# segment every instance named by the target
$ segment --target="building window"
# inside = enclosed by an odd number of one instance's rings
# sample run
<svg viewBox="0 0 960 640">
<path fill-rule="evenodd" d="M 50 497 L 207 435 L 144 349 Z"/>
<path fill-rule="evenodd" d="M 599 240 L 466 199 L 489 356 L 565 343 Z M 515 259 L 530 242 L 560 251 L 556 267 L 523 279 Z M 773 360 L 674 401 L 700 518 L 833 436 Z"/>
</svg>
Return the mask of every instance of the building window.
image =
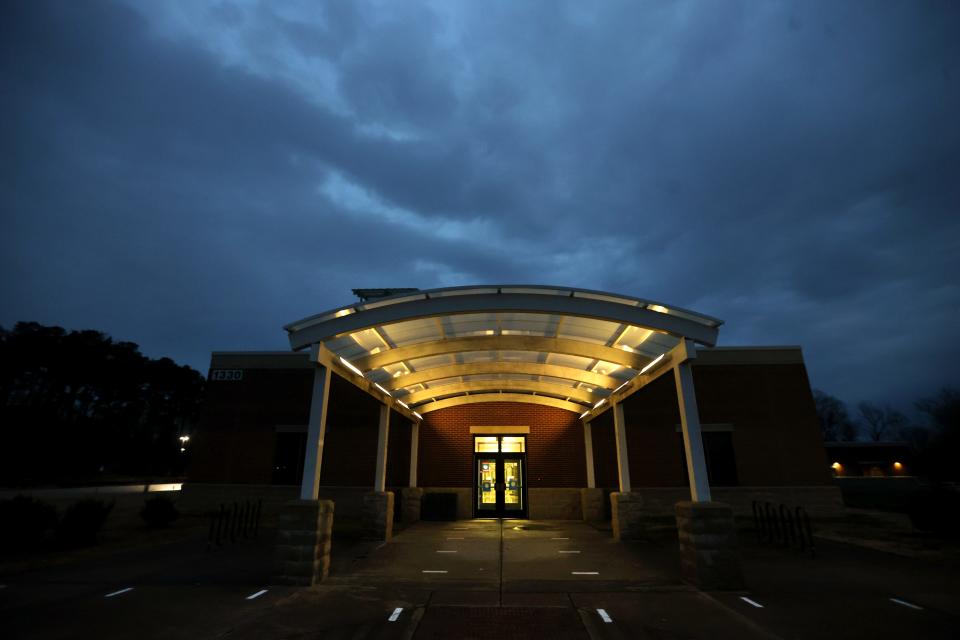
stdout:
<svg viewBox="0 0 960 640">
<path fill-rule="evenodd" d="M 302 480 L 307 434 L 303 432 L 278 432 L 276 436 L 272 480 L 272 484 L 285 485 L 299 485 Z"/>
<path fill-rule="evenodd" d="M 499 452 L 520 453 L 525 452 L 525 436 L 474 436 L 475 453 L 495 453 Z"/>
</svg>

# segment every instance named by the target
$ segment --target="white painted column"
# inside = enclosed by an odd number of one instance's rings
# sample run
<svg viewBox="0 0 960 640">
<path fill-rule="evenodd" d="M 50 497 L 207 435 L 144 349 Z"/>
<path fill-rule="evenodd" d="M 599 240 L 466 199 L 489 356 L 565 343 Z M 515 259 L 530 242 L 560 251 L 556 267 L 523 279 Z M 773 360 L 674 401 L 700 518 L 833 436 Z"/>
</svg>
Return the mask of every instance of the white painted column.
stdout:
<svg viewBox="0 0 960 640">
<path fill-rule="evenodd" d="M 380 410 L 378 440 L 374 487 L 374 491 L 379 492 L 384 492 L 386 476 L 389 429 L 390 407 L 381 403 Z"/>
<path fill-rule="evenodd" d="M 614 423 L 617 459 L 619 479 L 619 491 L 622 493 L 627 493 L 631 491 L 627 442 L 624 416 L 622 404 L 618 402 L 613 404 L 612 409 L 614 416 Z"/>
<path fill-rule="evenodd" d="M 419 432 L 419 422 L 415 421 L 411 421 L 410 461 L 409 466 L 409 487 L 417 487 L 417 474 L 418 454 Z"/>
<path fill-rule="evenodd" d="M 307 434 L 307 439 L 300 496 L 301 500 L 317 500 L 319 495 L 319 484 L 323 452 L 331 375 L 330 369 L 322 365 L 317 365 L 314 374 Z"/>
<path fill-rule="evenodd" d="M 691 496 L 692 502 L 709 502 L 711 498 L 695 392 L 691 367 L 690 363 L 686 362 L 675 366 L 674 371 L 679 407 Z"/>
<path fill-rule="evenodd" d="M 584 430 L 586 467 L 587 488 L 595 488 L 595 479 L 594 460 L 592 442 L 592 428 L 590 422 L 584 422 L 583 425 Z"/>
</svg>

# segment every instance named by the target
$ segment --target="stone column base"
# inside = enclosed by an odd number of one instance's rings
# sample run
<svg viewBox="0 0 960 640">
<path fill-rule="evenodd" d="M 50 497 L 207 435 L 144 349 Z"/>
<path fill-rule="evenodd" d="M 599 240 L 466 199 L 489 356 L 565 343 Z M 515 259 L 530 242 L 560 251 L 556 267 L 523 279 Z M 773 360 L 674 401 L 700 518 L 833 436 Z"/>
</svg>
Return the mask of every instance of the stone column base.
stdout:
<svg viewBox="0 0 960 640">
<path fill-rule="evenodd" d="M 364 538 L 389 541 L 392 537 L 394 513 L 394 492 L 372 492 L 363 495 L 362 522 L 362 529 Z"/>
<path fill-rule="evenodd" d="M 684 579 L 704 590 L 735 590 L 744 588 L 744 583 L 732 510 L 729 505 L 716 502 L 693 502 L 685 501 L 676 503 L 675 508 L 680 548 L 681 574 Z"/>
<path fill-rule="evenodd" d="M 583 520 L 589 522 L 598 522 L 604 520 L 605 513 L 604 504 L 604 493 L 603 489 L 597 488 L 583 488 L 580 490 L 582 517 Z"/>
<path fill-rule="evenodd" d="M 276 550 L 276 574 L 273 578 L 273 583 L 303 586 L 311 586 L 325 579 L 329 573 L 332 526 L 334 511 L 334 502 L 329 500 L 297 500 L 286 503 L 279 514 Z"/>
<path fill-rule="evenodd" d="M 401 521 L 408 525 L 420 521 L 421 513 L 422 498 L 424 492 L 422 488 L 416 487 L 407 487 L 401 489 Z"/>
<path fill-rule="evenodd" d="M 643 501 L 640 493 L 628 492 L 616 492 L 610 494 L 613 535 L 616 540 L 640 539 L 645 537 L 645 530 L 643 524 Z"/>
</svg>

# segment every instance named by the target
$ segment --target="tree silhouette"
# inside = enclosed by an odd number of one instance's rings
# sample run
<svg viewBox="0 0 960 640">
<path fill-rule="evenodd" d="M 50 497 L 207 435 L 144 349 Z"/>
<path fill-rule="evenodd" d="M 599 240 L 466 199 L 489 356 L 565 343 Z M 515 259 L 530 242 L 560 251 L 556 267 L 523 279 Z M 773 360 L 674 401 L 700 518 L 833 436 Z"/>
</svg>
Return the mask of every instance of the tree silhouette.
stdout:
<svg viewBox="0 0 960 640">
<path fill-rule="evenodd" d="M 167 358 L 155 360 L 143 356 L 134 342 L 115 342 L 97 330 L 73 331 L 21 321 L 10 332 L 0 327 L 0 427 L 3 431 L 4 446 L 0 448 L 0 482 L 7 486 L 43 483 L 69 483 L 96 480 L 112 476 L 168 475 L 182 472 L 185 457 L 180 452 L 179 434 L 191 432 L 197 422 L 205 378 L 188 366 L 180 366 Z"/>
<path fill-rule="evenodd" d="M 908 420 L 904 414 L 888 405 L 879 406 L 866 402 L 862 402 L 857 406 L 862 420 L 866 427 L 867 435 L 874 441 L 880 441 L 885 438 L 900 438 L 902 430 L 909 426 Z"/>
<path fill-rule="evenodd" d="M 856 426 L 850 418 L 845 404 L 837 398 L 818 389 L 813 389 L 816 411 L 824 441 L 828 442 L 835 441 L 852 441 L 856 439 L 857 431 Z"/>
</svg>

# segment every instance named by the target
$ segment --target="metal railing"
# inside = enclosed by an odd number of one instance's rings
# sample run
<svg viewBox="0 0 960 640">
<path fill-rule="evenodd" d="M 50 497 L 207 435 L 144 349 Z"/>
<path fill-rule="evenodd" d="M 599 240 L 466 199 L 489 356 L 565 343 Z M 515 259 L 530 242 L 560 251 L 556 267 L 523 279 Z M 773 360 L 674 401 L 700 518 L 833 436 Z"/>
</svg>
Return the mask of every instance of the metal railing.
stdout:
<svg viewBox="0 0 960 640">
<path fill-rule="evenodd" d="M 211 513 L 207 545 L 208 551 L 227 543 L 233 544 L 239 540 L 254 539 L 258 538 L 261 518 L 262 500 L 258 500 L 255 504 L 251 499 L 228 504 L 222 503 L 217 511 Z"/>
<path fill-rule="evenodd" d="M 786 547 L 797 546 L 801 553 L 809 553 L 811 557 L 816 557 L 816 550 L 813 535 L 811 521 L 807 512 L 803 507 L 799 506 L 792 509 L 783 504 L 776 506 L 769 502 L 762 502 L 754 500 L 752 504 L 755 530 L 759 544 L 768 544 Z"/>
</svg>

